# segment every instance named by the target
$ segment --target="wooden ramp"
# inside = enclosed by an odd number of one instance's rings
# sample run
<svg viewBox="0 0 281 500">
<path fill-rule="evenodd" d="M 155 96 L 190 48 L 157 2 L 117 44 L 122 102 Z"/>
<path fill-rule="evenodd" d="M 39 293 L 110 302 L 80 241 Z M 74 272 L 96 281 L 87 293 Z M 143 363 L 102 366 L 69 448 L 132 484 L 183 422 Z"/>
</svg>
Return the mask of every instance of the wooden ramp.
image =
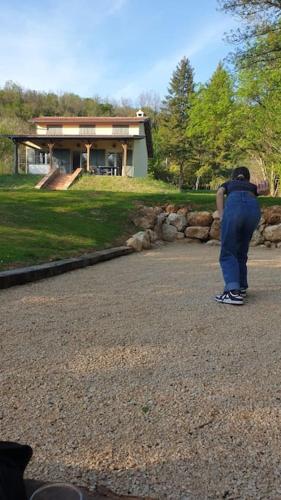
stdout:
<svg viewBox="0 0 281 500">
<path fill-rule="evenodd" d="M 65 174 L 60 172 L 59 168 L 57 168 L 43 178 L 35 187 L 38 189 L 61 190 L 67 190 L 78 178 L 83 172 L 82 168 L 76 169 L 73 173 L 69 174 Z"/>
</svg>

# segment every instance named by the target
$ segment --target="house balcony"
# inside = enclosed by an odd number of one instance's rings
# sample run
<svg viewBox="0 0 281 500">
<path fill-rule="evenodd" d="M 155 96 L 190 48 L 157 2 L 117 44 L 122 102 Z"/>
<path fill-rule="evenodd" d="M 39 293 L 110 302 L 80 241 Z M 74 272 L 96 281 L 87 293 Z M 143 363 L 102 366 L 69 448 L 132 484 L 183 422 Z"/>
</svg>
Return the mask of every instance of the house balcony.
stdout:
<svg viewBox="0 0 281 500">
<path fill-rule="evenodd" d="M 111 137 L 138 136 L 140 132 L 138 128 L 134 127 L 133 128 L 121 126 L 106 127 L 84 126 L 79 127 L 57 127 L 37 128 L 37 136 L 58 137 L 83 136 L 87 137 L 92 136 L 106 136 Z"/>
</svg>

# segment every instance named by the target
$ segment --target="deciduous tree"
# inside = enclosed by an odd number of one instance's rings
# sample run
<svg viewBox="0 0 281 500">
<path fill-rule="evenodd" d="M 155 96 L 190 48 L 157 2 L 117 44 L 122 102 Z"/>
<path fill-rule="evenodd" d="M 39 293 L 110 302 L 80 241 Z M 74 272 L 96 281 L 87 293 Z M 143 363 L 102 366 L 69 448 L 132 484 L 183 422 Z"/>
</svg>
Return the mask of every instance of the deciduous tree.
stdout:
<svg viewBox="0 0 281 500">
<path fill-rule="evenodd" d="M 201 174 L 211 173 L 211 181 L 226 174 L 228 169 L 239 156 L 240 152 L 236 146 L 239 135 L 239 121 L 238 123 L 233 79 L 221 63 L 220 63 L 210 80 L 206 85 L 202 85 L 194 96 L 190 114 L 190 118 L 187 129 L 187 136 L 191 139 L 193 155 L 197 165 L 197 188 L 199 186 Z"/>
</svg>

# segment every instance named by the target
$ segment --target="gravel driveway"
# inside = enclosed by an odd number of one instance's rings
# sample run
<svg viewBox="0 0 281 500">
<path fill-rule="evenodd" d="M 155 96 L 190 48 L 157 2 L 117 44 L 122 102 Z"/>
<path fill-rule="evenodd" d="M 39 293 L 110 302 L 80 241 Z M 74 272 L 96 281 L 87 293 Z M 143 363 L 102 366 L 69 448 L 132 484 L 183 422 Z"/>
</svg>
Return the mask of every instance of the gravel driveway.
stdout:
<svg viewBox="0 0 281 500">
<path fill-rule="evenodd" d="M 1 384 L 0 417 L 1 439 L 26 442 L 34 448 L 34 456 L 25 476 L 36 479 L 69 481 L 94 488 L 95 480 L 119 493 L 149 496 L 159 499 L 281 499 L 281 250 L 251 249 L 250 275 L 252 286 L 248 304 L 241 308 L 214 303 L 212 296 L 221 290 L 221 277 L 217 261 L 218 249 L 198 244 L 175 243 L 154 250 L 132 255 L 32 284 L 1 291 Z"/>
</svg>

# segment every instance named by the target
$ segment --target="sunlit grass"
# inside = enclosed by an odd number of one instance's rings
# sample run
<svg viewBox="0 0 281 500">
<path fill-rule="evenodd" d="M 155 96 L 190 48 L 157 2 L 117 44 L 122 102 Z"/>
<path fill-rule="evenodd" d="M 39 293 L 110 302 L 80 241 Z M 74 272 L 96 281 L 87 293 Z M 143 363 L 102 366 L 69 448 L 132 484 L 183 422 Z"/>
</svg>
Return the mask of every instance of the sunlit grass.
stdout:
<svg viewBox="0 0 281 500">
<path fill-rule="evenodd" d="M 161 194 L 171 193 L 178 194 L 177 188 L 162 181 L 155 180 L 149 177 L 143 178 L 128 178 L 120 176 L 113 177 L 109 176 L 101 176 L 85 175 L 70 189 L 77 190 L 87 190 L 92 189 L 96 191 L 102 191 L 134 193 L 163 193 Z"/>
</svg>

